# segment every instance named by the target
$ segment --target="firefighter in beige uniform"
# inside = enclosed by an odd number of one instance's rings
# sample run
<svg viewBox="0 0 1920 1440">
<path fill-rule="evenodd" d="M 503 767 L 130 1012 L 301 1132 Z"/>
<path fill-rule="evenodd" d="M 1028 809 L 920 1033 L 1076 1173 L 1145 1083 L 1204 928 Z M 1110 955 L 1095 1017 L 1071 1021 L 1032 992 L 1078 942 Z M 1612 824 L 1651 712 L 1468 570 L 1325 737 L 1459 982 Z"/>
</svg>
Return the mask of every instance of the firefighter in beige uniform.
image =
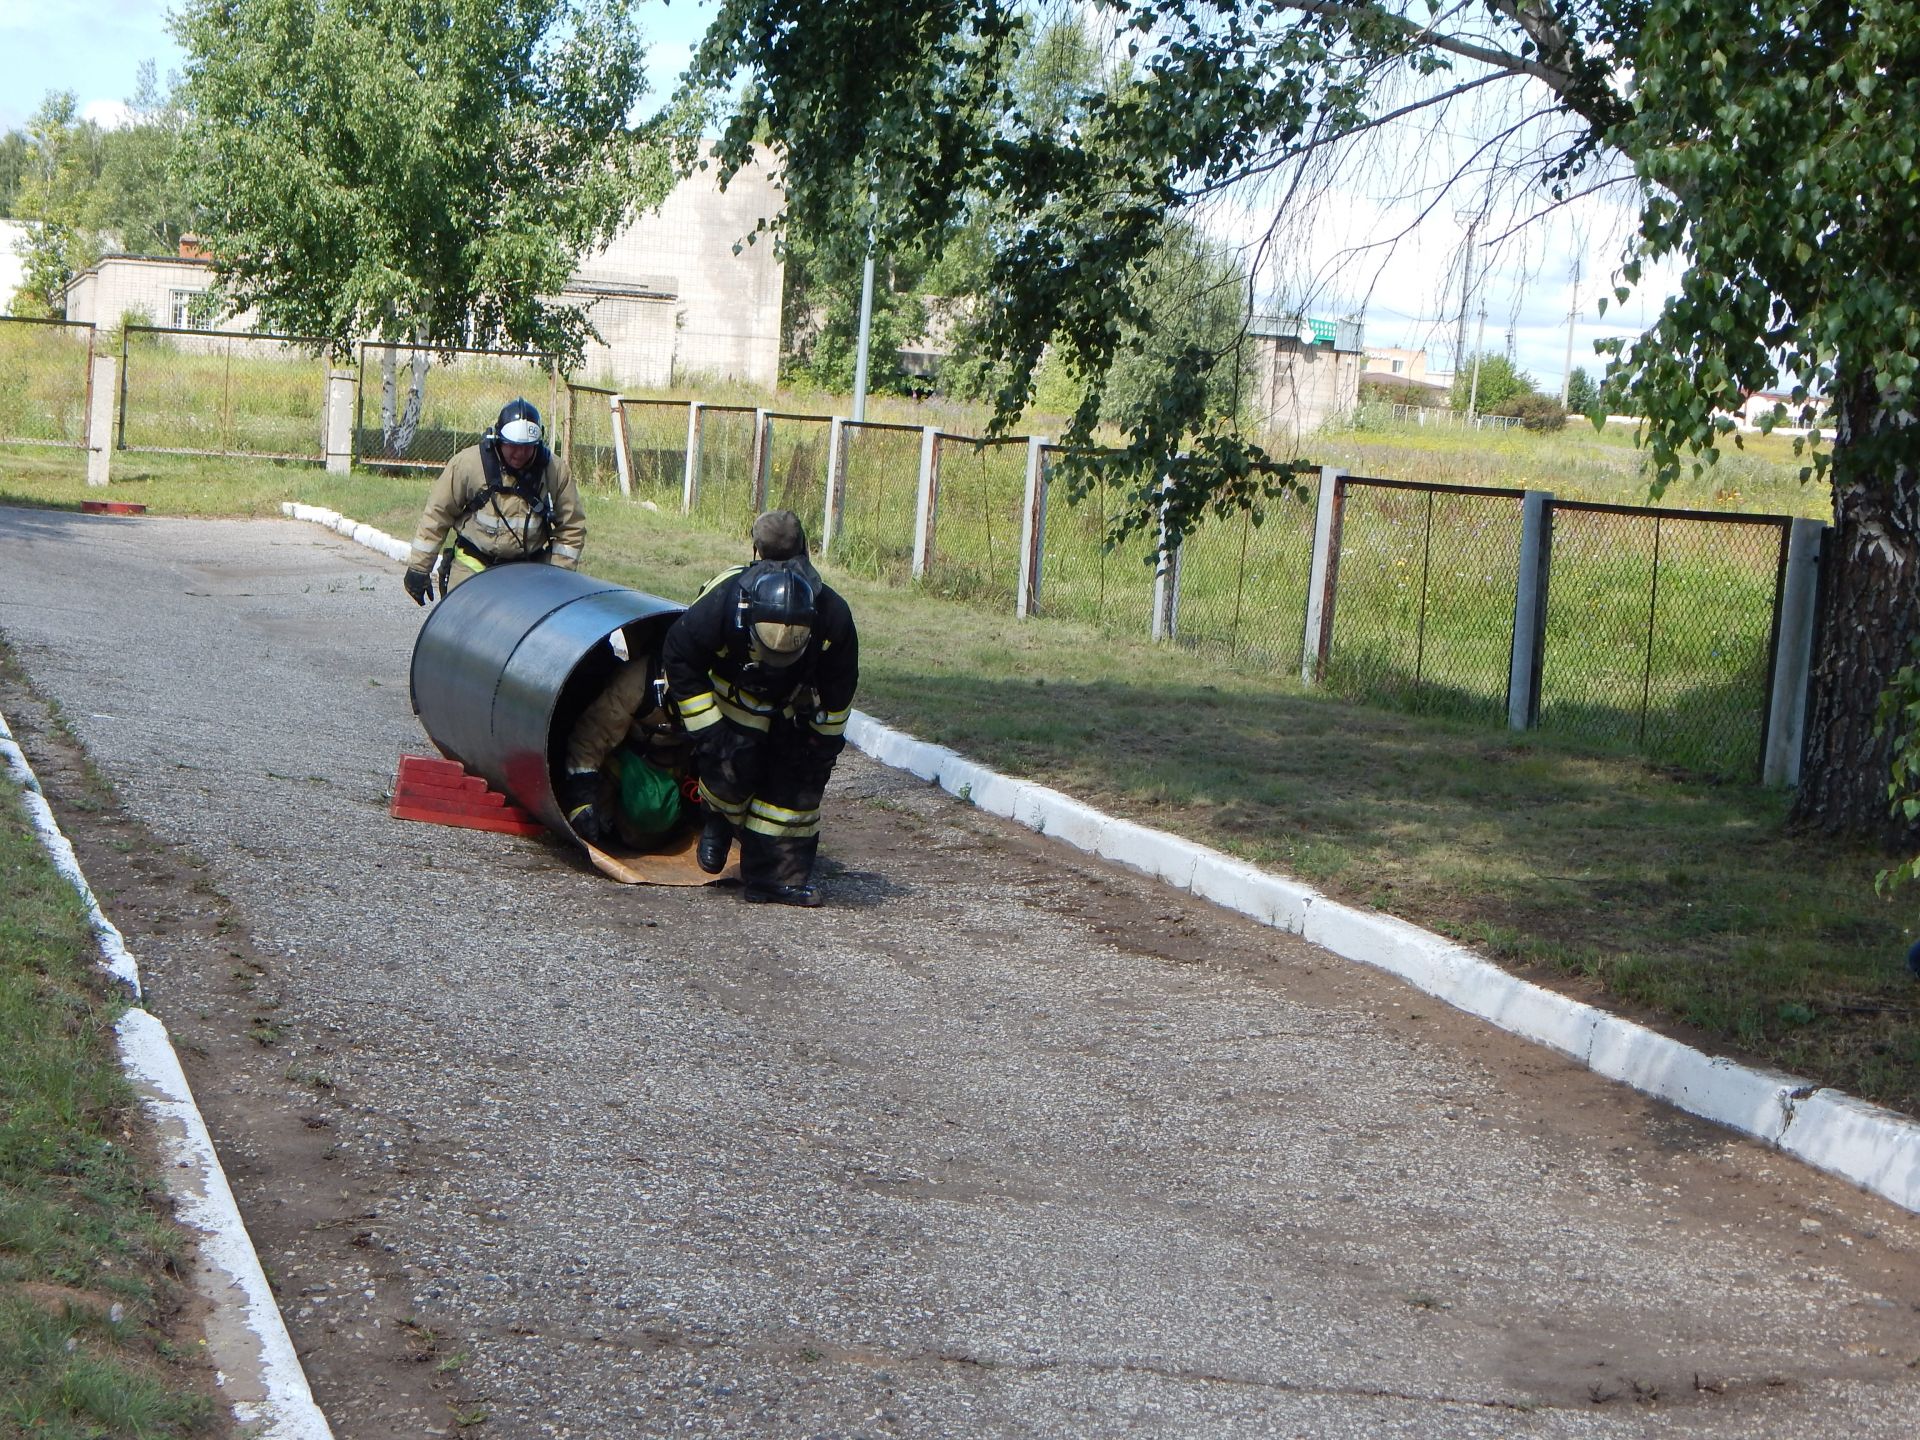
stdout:
<svg viewBox="0 0 1920 1440">
<path fill-rule="evenodd" d="M 422 514 L 403 581 L 408 594 L 421 606 L 433 596 L 435 567 L 439 563 L 443 593 L 475 573 L 497 564 L 538 561 L 576 568 L 585 540 L 585 516 L 576 489 L 561 460 L 542 444 L 543 431 L 537 409 L 522 398 L 503 407 L 494 427 L 480 443 L 456 454 L 441 472 Z M 440 564 L 443 548 L 448 550 L 446 563 Z"/>
</svg>

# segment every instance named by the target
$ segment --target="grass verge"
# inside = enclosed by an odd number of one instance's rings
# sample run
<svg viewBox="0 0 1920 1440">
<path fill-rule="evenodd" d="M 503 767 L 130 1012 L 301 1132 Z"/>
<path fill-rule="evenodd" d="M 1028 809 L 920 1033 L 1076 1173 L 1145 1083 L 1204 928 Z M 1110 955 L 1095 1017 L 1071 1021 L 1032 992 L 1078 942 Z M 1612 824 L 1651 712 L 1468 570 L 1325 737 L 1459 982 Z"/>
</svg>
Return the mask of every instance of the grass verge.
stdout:
<svg viewBox="0 0 1920 1440">
<path fill-rule="evenodd" d="M 1027 622 L 850 576 L 824 566 L 853 604 L 863 634 L 862 708 L 1004 771 L 1053 785 L 1114 811 L 1288 872 L 1347 902 L 1377 907 L 1466 942 L 1515 969 L 1686 1035 L 1709 1049 L 1786 1069 L 1920 1115 L 1920 988 L 1904 969 L 1903 953 L 1920 926 L 1920 901 L 1874 895 L 1875 852 L 1785 833 L 1786 797 L 1572 741 L 1357 705 L 1302 688 L 1287 672 L 1122 638 L 1066 619 Z M 589 568 L 605 577 L 681 600 L 744 551 L 744 537 L 715 534 L 596 490 L 589 495 Z M 407 536 L 418 514 L 426 478 L 335 477 L 256 466 L 191 490 L 198 513 L 266 513 L 289 478 L 303 498 Z M 0 497 L 58 503 L 62 495 L 15 472 Z"/>
<path fill-rule="evenodd" d="M 0 1435 L 63 1437 L 183 1437 L 213 1433 L 216 1423 L 197 1349 L 170 1334 L 186 1295 L 176 1271 L 185 1245 L 165 1214 L 165 1200 L 141 1151 L 134 1099 L 118 1065 L 112 1028 L 121 1009 L 96 966 L 92 936 L 77 895 L 46 859 L 11 784 L 0 780 L 0 1376 Z"/>
</svg>

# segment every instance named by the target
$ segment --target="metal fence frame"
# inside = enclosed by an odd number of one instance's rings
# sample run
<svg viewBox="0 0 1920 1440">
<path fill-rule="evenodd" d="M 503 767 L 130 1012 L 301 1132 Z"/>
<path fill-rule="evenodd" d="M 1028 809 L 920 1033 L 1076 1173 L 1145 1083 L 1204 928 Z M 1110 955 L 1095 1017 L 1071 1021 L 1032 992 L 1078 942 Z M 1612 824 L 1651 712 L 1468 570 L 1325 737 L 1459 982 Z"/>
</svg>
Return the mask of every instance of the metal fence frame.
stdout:
<svg viewBox="0 0 1920 1440">
<path fill-rule="evenodd" d="M 86 347 L 82 361 L 83 370 L 81 391 L 79 435 L 77 439 L 59 439 L 7 433 L 5 422 L 0 420 L 0 443 L 78 449 L 90 449 L 93 400 L 93 363 L 98 330 L 92 323 L 51 318 L 0 316 L 0 326 L 33 326 L 45 329 L 85 330 Z"/>
<path fill-rule="evenodd" d="M 1654 753 L 1647 737 L 1659 635 L 1662 528 L 1669 525 L 1727 526 L 1774 531 L 1775 540 L 1765 652 L 1761 667 L 1762 684 L 1758 699 L 1758 726 L 1752 768 L 1753 778 L 1760 779 L 1766 762 L 1775 707 L 1775 689 L 1783 680 L 1778 671 L 1782 620 L 1793 517 L 1687 510 L 1669 507 L 1643 507 L 1552 498 L 1548 502 L 1547 554 L 1542 560 L 1548 571 L 1550 608 L 1553 538 L 1558 514 L 1614 515 L 1653 523 L 1653 545 L 1647 601 L 1647 622 L 1634 743 L 1641 752 Z M 1558 728 L 1537 719 L 1543 729 Z"/>
<path fill-rule="evenodd" d="M 1073 507 L 1075 540 L 1069 540 L 1051 474 L 1063 451 L 1040 436 L 979 438 L 928 426 L 703 402 L 636 397 L 564 380 L 548 355 L 529 351 L 452 350 L 394 343 L 395 356 L 422 353 L 538 366 L 548 379 L 555 444 L 584 479 L 607 479 L 607 465 L 584 455 L 611 449 L 622 494 L 642 498 L 634 431 L 657 431 L 661 414 L 673 436 L 685 433 L 685 448 L 647 446 L 646 487 L 666 502 L 677 487 L 680 510 L 732 528 L 773 503 L 800 511 L 819 552 L 866 572 L 875 566 L 838 553 L 848 544 L 849 458 L 870 435 L 913 436 L 920 456 L 916 474 L 898 440 L 879 477 L 863 477 L 854 487 L 867 494 L 878 483 L 887 496 L 873 513 L 883 524 L 863 541 L 885 563 L 872 578 L 916 584 L 928 581 L 1001 606 L 1010 596 L 1016 616 L 1064 615 L 1115 630 L 1183 644 L 1212 646 L 1282 671 L 1290 670 L 1290 637 L 1273 628 L 1297 580 L 1305 587 L 1299 651 L 1303 679 L 1323 681 L 1341 643 L 1337 620 L 1358 594 L 1341 595 L 1350 499 L 1363 491 L 1425 496 L 1415 573 L 1411 577 L 1411 694 L 1426 686 L 1436 554 L 1436 508 L 1442 496 L 1520 502 L 1520 545 L 1512 564 L 1516 571 L 1504 702 L 1513 727 L 1558 729 L 1550 702 L 1543 717 L 1541 695 L 1550 691 L 1549 612 L 1555 577 L 1554 526 L 1576 515 L 1614 515 L 1652 525 L 1643 640 L 1638 647 L 1636 694 L 1617 705 L 1583 700 L 1587 708 L 1631 716 L 1633 746 L 1650 750 L 1668 530 L 1674 525 L 1756 527 L 1773 533 L 1773 553 L 1728 580 L 1754 605 L 1744 624 L 1730 627 L 1736 658 L 1723 670 L 1701 669 L 1705 680 L 1732 677 L 1719 691 L 1708 683 L 1680 696 L 1735 694 L 1764 669 L 1752 706 L 1739 705 L 1742 726 L 1754 719 L 1753 769 L 1767 779 L 1793 778 L 1798 758 L 1773 752 L 1798 746 L 1801 720 L 1785 712 L 1802 703 L 1805 675 L 1781 675 L 1782 656 L 1804 671 L 1821 545 L 1812 520 L 1562 500 L 1543 492 L 1322 473 L 1312 542 L 1302 557 L 1294 540 L 1255 557 L 1250 520 L 1230 517 L 1238 535 L 1224 532 L 1238 559 L 1220 555 L 1210 607 L 1230 605 L 1230 618 L 1213 620 L 1211 637 L 1182 627 L 1181 604 L 1195 538 L 1161 547 L 1153 567 L 1107 577 L 1118 553 L 1107 542 L 1109 522 L 1098 488 Z M 228 344 L 226 396 L 231 397 L 232 345 L 268 343 L 311 349 L 323 368 L 323 342 L 301 337 L 135 325 L 122 327 L 115 447 L 169 453 L 325 460 L 326 384 L 323 373 L 315 425 L 322 439 L 319 454 L 127 445 L 130 342 L 143 334 Z M 1010 474 L 981 476 L 985 559 L 955 558 L 948 537 L 965 522 L 951 487 L 958 446 L 979 454 L 1025 445 L 1024 475 L 1016 510 Z M 1265 588 L 1284 597 L 1256 644 L 1241 634 L 1255 565 L 1266 567 Z M 1067 552 L 1089 559 L 1094 609 L 1061 600 Z M 373 351 L 389 348 L 385 341 L 360 342 L 353 415 L 359 433 Z M 609 407 L 611 445 L 592 445 L 581 405 Z M 399 468 L 434 469 L 442 460 L 360 455 L 365 463 Z M 87 332 L 88 395 L 91 399 L 95 327 L 74 322 L 33 321 Z M 1473 687 L 1494 707 L 1484 654 L 1475 654 Z M 779 447 L 797 432 L 803 437 L 789 452 L 789 474 L 777 482 Z M 0 441 L 79 447 L 89 442 L 8 437 L 0 423 Z M 713 422 L 724 417 L 734 432 L 731 445 L 717 445 Z M 1790 587 L 1795 597 L 1792 644 L 1782 637 Z M 1274 582 L 1274 566 L 1301 566 L 1305 575 Z M 1760 654 L 1758 595 L 1766 600 L 1764 657 Z M 827 431 L 824 461 L 815 457 L 821 426 Z M 1476 602 L 1470 577 L 1464 593 L 1468 615 Z M 1001 564 L 998 528 L 1006 531 L 1006 565 Z M 1709 589 L 1693 605 L 1721 603 Z M 911 503 L 902 489 L 914 472 Z M 1770 585 L 1759 573 L 1771 562 Z M 1124 602 L 1109 605 L 1110 588 Z"/>
<path fill-rule="evenodd" d="M 552 354 L 528 351 L 497 351 L 465 347 L 443 348 L 398 341 L 361 340 L 356 347 L 354 429 L 354 459 L 358 463 L 389 468 L 440 469 L 449 457 L 417 459 L 404 456 L 367 454 L 360 448 L 359 439 L 366 431 L 365 416 L 369 351 L 392 350 L 401 355 L 427 354 L 429 361 L 470 357 L 484 361 L 539 363 L 546 373 L 547 393 L 545 403 L 539 407 L 545 417 L 559 415 L 561 390 L 567 384 Z M 457 431 L 452 453 L 480 439 L 485 429 Z"/>
<path fill-rule="evenodd" d="M 128 452 L 306 461 L 325 464 L 327 456 L 327 400 L 330 369 L 325 354 L 328 341 L 314 337 L 289 336 L 263 332 L 245 332 L 129 324 L 122 326 L 119 362 L 117 412 L 115 422 L 115 449 Z M 233 390 L 233 345 L 265 342 L 310 350 L 319 378 L 314 417 L 316 444 L 312 451 L 287 451 L 227 445 L 217 448 L 128 443 L 126 436 L 133 342 L 136 335 L 177 336 L 202 342 L 226 344 L 226 363 L 223 375 L 222 434 L 232 433 L 232 418 L 237 412 L 231 401 Z"/>
</svg>

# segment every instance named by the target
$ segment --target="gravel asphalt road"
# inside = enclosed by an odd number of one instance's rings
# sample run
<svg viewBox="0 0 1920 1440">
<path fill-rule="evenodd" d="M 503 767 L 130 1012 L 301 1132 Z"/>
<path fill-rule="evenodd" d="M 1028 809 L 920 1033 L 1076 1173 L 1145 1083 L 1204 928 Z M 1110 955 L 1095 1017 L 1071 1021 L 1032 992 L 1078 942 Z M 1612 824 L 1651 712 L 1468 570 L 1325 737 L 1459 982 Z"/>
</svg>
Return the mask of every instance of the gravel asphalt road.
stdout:
<svg viewBox="0 0 1920 1440">
<path fill-rule="evenodd" d="M 1742 1436 L 1901 1437 L 1920 1432 L 1920 1219 L 1467 1019 L 1388 979 L 1060 847 L 850 753 L 827 796 L 825 910 L 744 907 L 732 891 L 618 888 L 559 845 L 391 820 L 385 798 L 399 753 L 430 750 L 407 704 L 407 662 L 419 619 L 390 563 L 299 522 L 193 522 L 0 509 L 0 634 L 18 667 L 0 698 L 179 1045 L 321 1403 L 342 1440 L 463 1433 L 496 1437 Z M 73 742 L 119 797 L 103 805 Z"/>
</svg>

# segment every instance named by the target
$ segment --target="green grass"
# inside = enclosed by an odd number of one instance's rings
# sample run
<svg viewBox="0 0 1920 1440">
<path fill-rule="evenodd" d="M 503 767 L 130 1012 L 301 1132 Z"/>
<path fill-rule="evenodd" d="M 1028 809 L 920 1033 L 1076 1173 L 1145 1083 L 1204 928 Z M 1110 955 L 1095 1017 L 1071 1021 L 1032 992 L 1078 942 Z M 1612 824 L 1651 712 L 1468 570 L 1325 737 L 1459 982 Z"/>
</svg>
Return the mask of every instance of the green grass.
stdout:
<svg viewBox="0 0 1920 1440">
<path fill-rule="evenodd" d="M 862 629 L 864 709 L 995 766 L 1306 879 L 1345 901 L 1376 906 L 1472 943 L 1507 964 L 1650 1018 L 1695 1027 L 1701 1041 L 1920 1114 L 1920 993 L 1900 963 L 1920 919 L 1913 896 L 1877 899 L 1871 883 L 1882 856 L 1784 832 L 1785 796 L 1549 731 L 1514 735 L 1486 713 L 1486 688 L 1505 673 L 1505 643 L 1455 655 L 1419 704 L 1383 709 L 1297 683 L 1297 627 L 1260 654 L 1261 615 L 1277 626 L 1299 606 L 1304 507 L 1277 506 L 1260 526 L 1212 520 L 1201 534 L 1220 554 L 1191 555 L 1182 614 L 1191 645 L 1159 648 L 1143 641 L 1151 571 L 1096 544 L 1098 493 L 1091 507 L 1050 514 L 1043 619 L 1015 623 L 997 596 L 992 609 L 942 600 L 938 579 L 920 588 L 869 577 L 899 573 L 847 545 L 823 566 L 854 604 Z M 203 464 L 128 482 L 124 490 L 177 513 L 264 514 L 295 494 L 406 537 L 418 516 L 426 477 L 325 476 L 312 468 Z M 744 553 L 745 509 L 705 524 L 678 516 L 677 487 L 662 487 L 654 511 L 591 488 L 588 566 L 596 574 L 681 600 Z M 1707 690 L 1752 671 L 1756 630 L 1716 618 L 1699 597 L 1751 582 L 1752 561 L 1721 547 L 1698 547 L 1703 589 L 1676 581 L 1663 592 L 1701 653 L 1663 657 L 1657 683 Z M 1484 550 L 1430 591 L 1425 613 L 1430 639 L 1474 632 L 1459 617 L 1512 604 L 1498 568 L 1512 542 L 1484 523 Z M 1637 617 L 1596 567 L 1591 595 L 1568 578 L 1567 642 L 1604 652 Z M 1504 436 L 1504 486 L 1534 485 L 1565 439 Z M 82 497 L 82 485 L 11 462 L 0 498 L 56 504 Z M 1367 548 L 1378 589 L 1411 554 L 1403 536 Z M 1616 715 L 1548 672 L 1547 703 L 1603 717 Z M 875 485 L 899 484 L 907 453 L 871 452 Z M 1401 599 L 1400 624 L 1378 627 L 1380 644 L 1401 646 L 1420 609 Z M 1617 571 L 1626 539 L 1601 532 L 1591 545 Z M 1267 588 L 1232 592 L 1218 577 L 1248 567 Z M 1489 502 L 1463 501 L 1458 525 L 1470 532 Z M 1701 659 L 1716 646 L 1734 655 L 1721 673 Z M 1566 576 L 1585 575 L 1569 541 Z M 1408 451 L 1412 469 L 1433 447 Z"/>
<path fill-rule="evenodd" d="M 214 1412 L 161 1324 L 179 1305 L 183 1240 L 164 1217 L 159 1188 L 141 1154 L 134 1100 L 115 1058 L 112 1027 L 120 1009 L 95 965 L 92 938 L 76 894 L 44 858 L 10 783 L 0 779 L 0 1364 L 0 1434 L 71 1437 L 172 1437 L 208 1433 Z"/>
</svg>

